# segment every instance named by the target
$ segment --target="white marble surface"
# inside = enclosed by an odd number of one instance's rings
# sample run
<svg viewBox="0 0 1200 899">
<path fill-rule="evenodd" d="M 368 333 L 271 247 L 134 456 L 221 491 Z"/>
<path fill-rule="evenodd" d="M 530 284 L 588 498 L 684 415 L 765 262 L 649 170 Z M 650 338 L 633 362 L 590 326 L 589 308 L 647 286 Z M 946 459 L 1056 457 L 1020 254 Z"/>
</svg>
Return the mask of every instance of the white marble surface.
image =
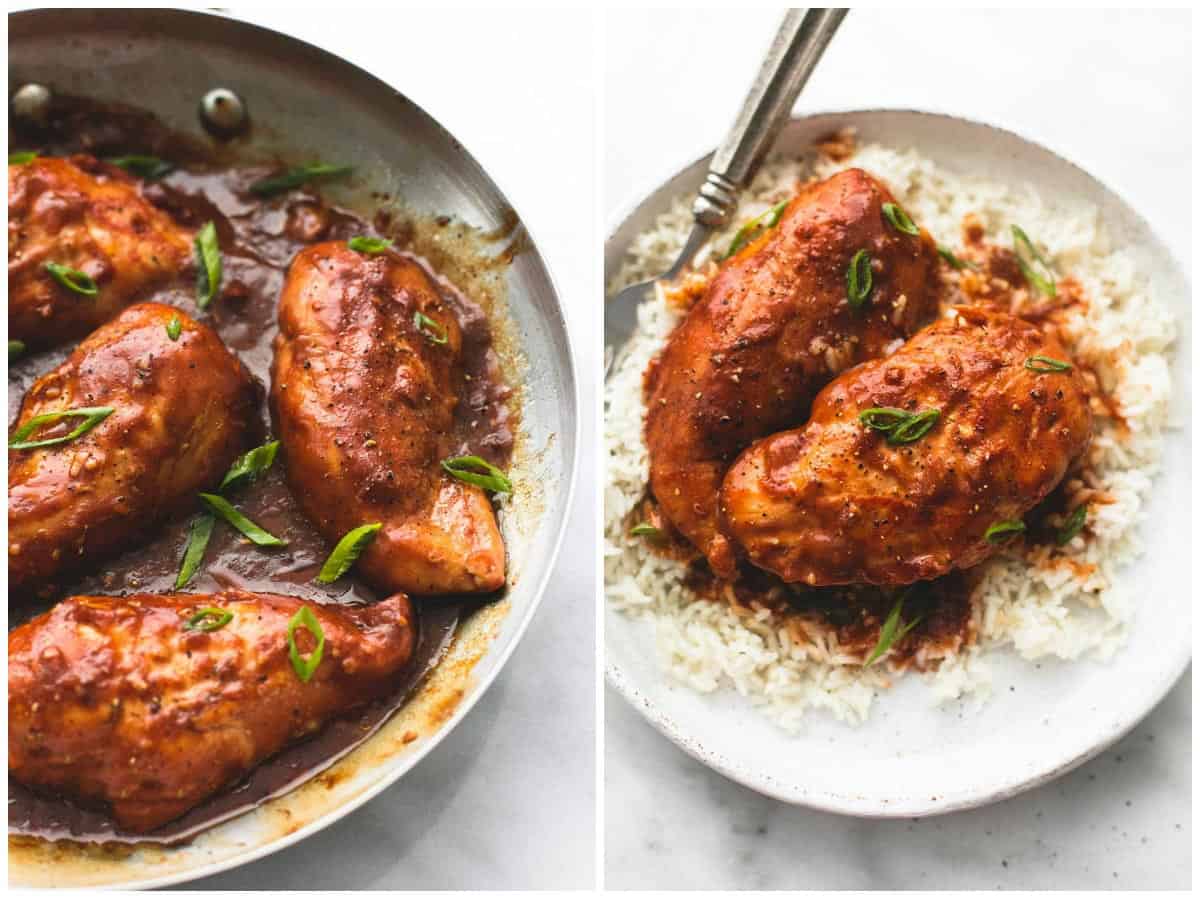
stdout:
<svg viewBox="0 0 1200 899">
<path fill-rule="evenodd" d="M 506 669 L 455 732 L 395 786 L 329 829 L 265 860 L 192 884 L 201 889 L 525 889 L 590 887 L 594 878 L 595 733 L 594 612 L 594 428 L 589 406 L 585 407 L 580 486 L 558 565 L 541 608 Z M 405 93 L 456 135 L 506 191 L 545 254 L 564 298 L 575 343 L 583 397 L 591 397 L 599 355 L 587 301 L 594 276 L 591 233 L 593 126 L 589 67 L 579 68 L 577 51 L 561 35 L 586 31 L 577 16 L 546 11 L 530 12 L 426 11 L 330 15 L 328 10 L 260 9 L 235 13 L 319 45 L 362 65 Z M 510 53 L 504 36 L 521 35 L 524 52 Z"/>
<path fill-rule="evenodd" d="M 769 889 L 1058 888 L 1185 888 L 1190 884 L 1191 714 L 1190 673 L 1142 725 L 1109 752 L 1053 784 L 989 808 L 921 821 L 876 822 L 837 817 L 779 804 L 726 780 L 685 755 L 651 728 L 613 691 L 606 692 L 605 878 L 607 888 Z M 1191 272 L 1191 24 L 1188 12 L 898 12 L 859 9 L 852 12 L 798 103 L 798 109 L 918 108 L 962 114 L 1010 128 L 1058 151 L 1113 187 L 1148 219 Z M 735 16 L 718 10 L 618 10 L 606 15 L 604 201 L 607 224 L 626 201 L 720 141 L 777 23 L 779 11 L 740 8 Z"/>
</svg>

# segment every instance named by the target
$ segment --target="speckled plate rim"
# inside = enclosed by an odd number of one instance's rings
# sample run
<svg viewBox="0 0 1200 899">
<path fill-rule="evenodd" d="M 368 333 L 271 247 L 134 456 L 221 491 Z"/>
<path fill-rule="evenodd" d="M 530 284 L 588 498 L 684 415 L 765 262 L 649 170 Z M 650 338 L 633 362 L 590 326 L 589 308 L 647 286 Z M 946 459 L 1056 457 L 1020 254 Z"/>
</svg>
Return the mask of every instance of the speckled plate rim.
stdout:
<svg viewBox="0 0 1200 899">
<path fill-rule="evenodd" d="M 766 796 L 815 810 L 863 818 L 888 819 L 934 816 L 989 805 L 1046 784 L 1090 760 L 1121 739 L 1152 711 L 1184 674 L 1191 662 L 1190 650 L 1171 660 L 1132 708 L 1065 751 L 1047 759 L 1035 770 L 981 784 L 973 789 L 937 796 L 900 795 L 883 798 L 834 792 L 778 778 L 770 772 L 749 770 L 736 760 L 705 745 L 629 676 L 606 649 L 605 681 L 651 725 L 691 757 L 733 781 Z M 822 133 L 862 124 L 871 116 L 909 116 L 945 120 L 993 134 L 998 139 L 1015 140 L 1085 178 L 1095 197 L 1116 204 L 1155 241 L 1157 251 L 1167 258 L 1180 281 L 1187 285 L 1187 276 L 1167 244 L 1131 204 L 1089 172 L 1038 141 L 1001 126 L 951 112 L 902 108 L 820 110 L 794 117 L 787 128 L 819 122 Z M 673 168 L 618 208 L 605 238 L 605 281 L 609 276 L 608 263 L 623 257 L 635 218 L 643 227 L 683 192 L 700 185 L 711 151 Z M 617 614 L 609 606 L 601 590 L 606 647 L 612 632 L 606 621 Z M 1182 435 L 1166 437 L 1191 441 L 1190 422 Z M 1183 329 L 1178 342 L 1190 340 L 1190 329 Z M 886 702 L 889 696 L 885 692 L 875 702 Z M 1163 470 L 1158 477 L 1167 479 L 1172 473 Z M 656 676 L 667 678 L 656 665 Z M 1110 664 L 1120 664 L 1120 654 Z M 1191 390 L 1190 380 L 1181 389 Z M 730 692 L 726 684 L 718 692 Z M 1130 627 L 1137 628 L 1136 616 Z"/>
<path fill-rule="evenodd" d="M 148 889 L 173 886 L 249 864 L 297 843 L 342 819 L 393 785 L 438 746 L 482 698 L 505 667 L 541 605 L 559 555 L 576 494 L 582 428 L 580 386 L 574 342 L 562 308 L 562 295 L 549 261 L 542 255 L 537 237 L 494 173 L 484 169 L 467 148 L 430 114 L 368 68 L 313 45 L 293 35 L 226 14 L 175 9 L 157 11 L 166 14 L 222 19 L 235 29 L 257 32 L 274 41 L 280 38 L 352 76 L 374 84 L 387 93 L 399 94 L 415 112 L 454 143 L 469 165 L 474 166 L 501 200 L 514 210 L 529 239 L 529 251 L 543 271 L 554 307 L 541 322 L 550 334 L 561 337 L 561 360 L 566 378 L 563 400 L 569 417 L 555 433 L 565 446 L 560 487 L 541 515 L 541 523 L 558 523 L 546 553 L 523 568 L 520 576 L 526 589 L 531 581 L 530 599 L 519 619 L 510 614 L 501 622 L 506 634 L 492 637 L 488 650 L 475 667 L 476 672 L 486 660 L 487 672 L 471 675 L 464 694 L 452 713 L 414 748 L 397 755 L 375 769 L 376 779 L 355 795 L 291 833 L 220 860 L 158 876 L 84 887 L 88 889 Z M 10 11 L 8 22 L 15 16 L 50 12 L 54 10 Z M 9 863 L 9 888 L 21 889 L 22 883 L 13 881 L 14 871 Z M 520 300 L 510 296 L 509 305 Z"/>
</svg>

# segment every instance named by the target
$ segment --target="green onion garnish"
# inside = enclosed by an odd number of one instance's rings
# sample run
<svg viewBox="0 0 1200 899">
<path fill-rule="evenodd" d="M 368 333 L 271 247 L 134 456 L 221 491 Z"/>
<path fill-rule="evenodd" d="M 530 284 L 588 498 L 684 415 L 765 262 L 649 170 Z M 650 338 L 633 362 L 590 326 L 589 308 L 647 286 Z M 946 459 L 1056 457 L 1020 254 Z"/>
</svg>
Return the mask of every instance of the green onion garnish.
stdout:
<svg viewBox="0 0 1200 899">
<path fill-rule="evenodd" d="M 98 292 L 98 285 L 90 276 L 79 270 L 53 262 L 45 262 L 44 267 L 59 284 L 77 293 L 87 296 L 95 296 Z"/>
<path fill-rule="evenodd" d="M 744 225 L 736 232 L 730 245 L 722 260 L 732 257 L 744 246 L 777 224 L 790 201 L 784 201 L 767 210 Z"/>
<path fill-rule="evenodd" d="M 165 327 L 166 333 L 171 341 L 177 341 L 182 332 L 182 323 L 180 318 L 176 314 L 168 323 Z"/>
<path fill-rule="evenodd" d="M 898 232 L 913 236 L 918 236 L 920 232 L 918 228 L 904 210 L 894 203 L 885 203 L 882 207 L 883 212 L 888 221 Z"/>
<path fill-rule="evenodd" d="M 912 418 L 913 414 L 903 409 L 892 407 L 874 407 L 860 412 L 858 418 L 869 429 L 887 432 L 908 421 Z"/>
<path fill-rule="evenodd" d="M 869 252 L 865 249 L 860 249 L 853 257 L 846 274 L 847 296 L 851 307 L 856 309 L 862 306 L 867 301 L 872 289 L 872 281 L 871 258 Z"/>
<path fill-rule="evenodd" d="M 230 488 L 255 480 L 272 466 L 281 443 L 276 440 L 268 442 L 245 453 L 236 459 L 225 475 L 218 489 L 223 492 Z"/>
<path fill-rule="evenodd" d="M 301 186 L 313 179 L 333 177 L 346 174 L 353 170 L 353 166 L 340 166 L 321 163 L 315 163 L 292 169 L 281 175 L 262 179 L 252 184 L 248 190 L 259 196 L 268 196 L 293 189 Z"/>
<path fill-rule="evenodd" d="M 146 180 L 155 180 L 164 176 L 174 169 L 174 165 L 157 157 L 146 155 L 129 155 L 119 157 L 109 158 L 105 161 Z"/>
<path fill-rule="evenodd" d="M 74 440 L 91 430 L 115 411 L 113 407 L 90 407 L 47 413 L 36 416 L 31 419 L 11 436 L 8 446 L 9 450 L 24 450 L 66 443 Z M 66 435 L 47 439 L 30 441 L 26 439 L 43 426 L 56 423 L 67 418 L 84 418 L 83 422 Z"/>
<path fill-rule="evenodd" d="M 940 417 L 940 409 L 928 409 L 910 416 L 909 420 L 892 429 L 888 435 L 887 440 L 889 444 L 898 445 L 912 443 L 924 436 L 934 425 Z"/>
<path fill-rule="evenodd" d="M 881 628 L 877 643 L 870 655 L 864 663 L 864 667 L 870 666 L 896 643 L 900 641 L 922 619 L 918 617 L 901 627 L 900 623 L 903 605 L 910 591 L 906 590 L 900 595 Z"/>
<path fill-rule="evenodd" d="M 1086 503 L 1078 506 L 1071 514 L 1056 536 L 1057 545 L 1064 546 L 1080 533 L 1087 520 L 1088 514 L 1088 508 Z"/>
<path fill-rule="evenodd" d="M 1024 363 L 1024 368 L 1040 373 L 1044 373 L 1063 372 L 1071 370 L 1074 366 L 1068 362 L 1041 355 L 1034 355 L 1026 359 Z"/>
<path fill-rule="evenodd" d="M 656 539 L 662 537 L 662 531 L 658 528 L 648 523 L 644 522 L 636 525 L 632 528 L 629 533 L 634 536 L 644 536 Z"/>
<path fill-rule="evenodd" d="M 23 341 L 10 339 L 8 343 L 9 361 L 12 362 L 21 357 L 26 352 L 26 346 Z"/>
<path fill-rule="evenodd" d="M 307 683 L 316 671 L 322 659 L 325 642 L 324 632 L 315 614 L 309 606 L 304 605 L 290 618 L 287 629 L 287 639 L 289 650 L 289 657 L 294 670 L 301 681 Z M 302 657 L 295 640 L 295 631 L 299 628 L 307 629 L 316 639 L 316 646 L 307 659 Z"/>
<path fill-rule="evenodd" d="M 211 537 L 215 523 L 215 516 L 209 513 L 202 513 L 191 521 L 185 552 L 179 573 L 175 582 L 175 589 L 180 589 L 186 585 L 198 570 Z"/>
<path fill-rule="evenodd" d="M 183 626 L 184 630 L 194 630 L 208 632 L 219 630 L 233 620 L 234 614 L 228 610 L 212 607 L 206 607 L 200 609 L 185 622 Z"/>
<path fill-rule="evenodd" d="M 197 278 L 197 305 L 204 310 L 217 295 L 222 277 L 222 263 L 218 239 L 214 223 L 210 221 L 203 226 L 196 235 L 195 244 L 198 271 Z"/>
<path fill-rule="evenodd" d="M 1052 297 L 1056 296 L 1056 286 L 1050 264 L 1037 249 L 1023 230 L 1018 225 L 1011 225 L 1014 242 L 1014 253 L 1020 269 L 1025 279 L 1043 294 Z M 1041 266 L 1045 274 L 1037 272 L 1034 267 L 1035 262 Z"/>
<path fill-rule="evenodd" d="M 887 442 L 892 445 L 900 445 L 914 442 L 924 436 L 934 425 L 940 417 L 940 409 L 929 409 L 916 413 L 893 407 L 876 407 L 859 412 L 859 419 L 867 428 L 887 433 Z"/>
<path fill-rule="evenodd" d="M 39 156 L 39 151 L 17 151 L 9 154 L 8 159 L 9 165 L 20 165 L 28 163 Z"/>
<path fill-rule="evenodd" d="M 447 473 L 460 480 L 496 493 L 509 493 L 513 490 L 511 481 L 497 468 L 478 456 L 464 456 L 441 461 L 442 467 Z"/>
<path fill-rule="evenodd" d="M 366 548 L 375 538 L 382 525 L 381 523 L 372 523 L 353 529 L 343 536 L 325 562 L 316 578 L 318 582 L 329 584 L 336 581 L 350 569 Z"/>
<path fill-rule="evenodd" d="M 364 236 L 357 236 L 349 239 L 347 243 L 349 249 L 367 255 L 374 255 L 386 252 L 392 245 L 392 241 L 386 239 Z"/>
<path fill-rule="evenodd" d="M 984 538 L 989 543 L 1000 543 L 1012 536 L 1025 531 L 1026 527 L 1023 521 L 1017 520 L 1003 520 L 993 524 L 985 531 Z"/>
<path fill-rule="evenodd" d="M 434 344 L 441 345 L 448 343 L 448 331 L 440 324 L 419 311 L 414 314 L 414 325 L 420 331 Z"/>
<path fill-rule="evenodd" d="M 964 268 L 969 268 L 975 271 L 979 271 L 979 266 L 972 261 L 960 259 L 947 247 L 939 244 L 937 250 L 942 259 L 944 260 L 956 270 L 960 270 Z"/>
<path fill-rule="evenodd" d="M 199 498 L 214 512 L 232 525 L 255 544 L 264 547 L 277 547 L 286 545 L 286 541 L 281 540 L 263 529 L 240 513 L 226 500 L 222 497 L 214 494 L 200 493 Z"/>
</svg>

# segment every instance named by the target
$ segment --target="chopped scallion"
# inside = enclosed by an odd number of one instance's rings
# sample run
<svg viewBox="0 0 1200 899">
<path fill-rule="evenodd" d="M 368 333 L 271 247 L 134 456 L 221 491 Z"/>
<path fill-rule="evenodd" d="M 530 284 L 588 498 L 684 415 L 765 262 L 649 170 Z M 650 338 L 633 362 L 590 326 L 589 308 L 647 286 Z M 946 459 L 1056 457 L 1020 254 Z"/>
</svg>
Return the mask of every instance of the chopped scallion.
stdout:
<svg viewBox="0 0 1200 899">
<path fill-rule="evenodd" d="M 11 437 L 8 446 L 9 450 L 26 450 L 66 443 L 74 440 L 91 430 L 115 411 L 113 407 L 91 407 L 58 411 L 35 416 L 18 429 Z M 66 418 L 84 418 L 82 422 L 66 435 L 52 438 L 31 441 L 27 439 L 44 426 L 56 423 Z"/>
<path fill-rule="evenodd" d="M 447 473 L 460 480 L 496 493 L 510 493 L 513 488 L 511 481 L 496 467 L 478 456 L 464 456 L 441 461 L 442 467 Z"/>
<path fill-rule="evenodd" d="M 382 523 L 371 523 L 351 530 L 343 536 L 325 562 L 316 578 L 321 583 L 332 583 L 347 573 L 367 547 L 374 539 L 382 527 Z"/>
</svg>

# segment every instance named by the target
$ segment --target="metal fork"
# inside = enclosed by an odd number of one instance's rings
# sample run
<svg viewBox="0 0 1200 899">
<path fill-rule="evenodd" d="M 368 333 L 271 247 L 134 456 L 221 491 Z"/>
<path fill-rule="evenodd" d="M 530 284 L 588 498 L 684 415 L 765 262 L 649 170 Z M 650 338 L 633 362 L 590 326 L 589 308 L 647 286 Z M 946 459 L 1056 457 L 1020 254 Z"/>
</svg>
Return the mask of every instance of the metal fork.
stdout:
<svg viewBox="0 0 1200 899">
<path fill-rule="evenodd" d="M 713 157 L 709 172 L 693 205 L 694 226 L 680 254 L 669 270 L 658 278 L 630 286 L 608 299 L 605 305 L 605 329 L 608 336 L 615 334 L 614 320 L 628 319 L 628 312 L 653 294 L 655 281 L 674 279 L 690 264 L 713 231 L 723 227 L 736 209 L 740 190 L 751 181 L 789 115 L 796 99 L 848 11 L 844 9 L 789 10 L 786 14 L 731 130 Z M 611 358 L 606 364 L 606 376 L 611 364 Z"/>
</svg>

